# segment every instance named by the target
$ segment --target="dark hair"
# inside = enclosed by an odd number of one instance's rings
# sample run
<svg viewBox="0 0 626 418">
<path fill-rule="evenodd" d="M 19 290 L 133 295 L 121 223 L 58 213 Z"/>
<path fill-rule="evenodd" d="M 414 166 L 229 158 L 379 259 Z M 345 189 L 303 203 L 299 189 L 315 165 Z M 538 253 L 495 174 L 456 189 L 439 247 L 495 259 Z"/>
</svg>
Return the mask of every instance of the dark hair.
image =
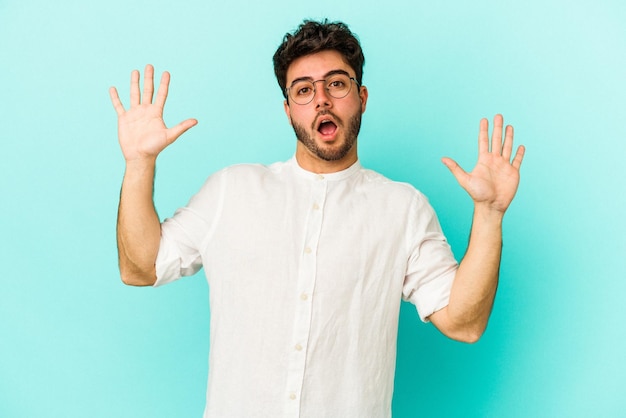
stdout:
<svg viewBox="0 0 626 418">
<path fill-rule="evenodd" d="M 355 72 L 357 82 L 361 86 L 364 61 L 364 56 L 358 38 L 349 29 L 347 25 L 341 22 L 329 22 L 326 18 L 321 22 L 305 20 L 294 33 L 288 33 L 284 36 L 282 44 L 278 48 L 273 57 L 274 70 L 279 86 L 286 99 L 286 79 L 287 71 L 292 62 L 301 57 L 327 50 L 336 50 L 352 68 Z"/>
</svg>

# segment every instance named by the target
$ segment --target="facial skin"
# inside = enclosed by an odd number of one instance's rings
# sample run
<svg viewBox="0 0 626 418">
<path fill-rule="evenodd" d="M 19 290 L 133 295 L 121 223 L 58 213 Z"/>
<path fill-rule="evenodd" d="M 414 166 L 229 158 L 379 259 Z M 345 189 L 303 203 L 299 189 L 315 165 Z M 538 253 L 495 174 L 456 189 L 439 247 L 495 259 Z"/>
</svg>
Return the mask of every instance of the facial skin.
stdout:
<svg viewBox="0 0 626 418">
<path fill-rule="evenodd" d="M 368 94 L 366 87 L 359 88 L 354 81 L 348 96 L 340 99 L 332 98 L 325 90 L 322 82 L 315 83 L 316 91 L 313 101 L 306 105 L 301 105 L 285 100 L 284 105 L 285 111 L 297 137 L 296 158 L 302 168 L 317 173 L 328 173 L 340 171 L 349 167 L 357 160 L 357 137 L 360 129 L 361 115 L 365 111 Z M 351 77 L 355 77 L 355 72 L 343 59 L 339 51 L 329 50 L 302 57 L 294 61 L 289 67 L 287 73 L 287 87 L 296 79 L 306 78 L 312 81 L 325 79 L 332 71 L 344 71 Z M 336 127 L 335 131 L 331 129 L 325 135 L 318 129 L 324 120 L 330 120 Z"/>
</svg>

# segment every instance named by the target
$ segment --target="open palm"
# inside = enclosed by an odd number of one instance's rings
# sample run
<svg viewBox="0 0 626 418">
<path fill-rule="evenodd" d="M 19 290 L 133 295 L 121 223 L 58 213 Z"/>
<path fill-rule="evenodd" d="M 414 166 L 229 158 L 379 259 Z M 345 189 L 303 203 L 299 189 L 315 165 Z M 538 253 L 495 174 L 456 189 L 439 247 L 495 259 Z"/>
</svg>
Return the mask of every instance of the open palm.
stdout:
<svg viewBox="0 0 626 418">
<path fill-rule="evenodd" d="M 471 172 L 467 173 L 453 160 L 449 158 L 442 158 L 443 163 L 448 167 L 459 183 L 468 193 L 476 204 L 486 205 L 491 209 L 504 213 L 514 197 L 518 187 L 520 177 L 519 172 L 525 150 L 523 146 L 518 147 L 512 162 L 511 159 L 513 144 L 513 126 L 506 126 L 504 141 L 502 141 L 503 119 L 502 115 L 496 115 L 494 119 L 494 125 L 490 147 L 488 132 L 488 122 L 485 118 L 480 121 L 479 140 L 479 152 L 477 164 Z"/>
<path fill-rule="evenodd" d="M 196 119 L 188 119 L 171 128 L 167 128 L 163 119 L 163 111 L 168 93 L 170 76 L 168 72 L 163 73 L 155 101 L 153 104 L 154 82 L 154 69 L 150 64 L 145 67 L 143 96 L 140 92 L 139 81 L 139 72 L 135 70 L 131 73 L 130 104 L 130 109 L 126 110 L 122 104 L 115 87 L 111 87 L 110 92 L 111 100 L 118 116 L 118 137 L 125 159 L 129 161 L 145 158 L 156 158 L 161 151 L 176 140 L 180 135 L 197 123 Z"/>
</svg>

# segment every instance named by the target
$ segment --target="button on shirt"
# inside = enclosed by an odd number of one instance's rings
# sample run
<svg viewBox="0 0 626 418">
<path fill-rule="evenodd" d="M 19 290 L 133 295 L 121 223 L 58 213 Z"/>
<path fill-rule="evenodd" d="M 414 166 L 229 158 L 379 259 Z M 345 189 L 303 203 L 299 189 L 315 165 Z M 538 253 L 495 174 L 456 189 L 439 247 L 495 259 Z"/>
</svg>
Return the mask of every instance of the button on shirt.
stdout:
<svg viewBox="0 0 626 418">
<path fill-rule="evenodd" d="M 447 305 L 457 265 L 434 212 L 425 197 L 410 185 L 389 180 L 375 172 L 363 168 L 358 162 L 342 172 L 320 175 L 303 170 L 294 159 L 271 165 L 235 165 L 213 174 L 188 204 L 162 223 L 162 236 L 157 262 L 157 286 L 194 273 L 203 267 L 209 284 L 210 306 L 210 339 L 207 401 L 204 417 L 360 417 L 391 417 L 399 310 L 402 298 L 413 302 L 422 320 Z"/>
</svg>

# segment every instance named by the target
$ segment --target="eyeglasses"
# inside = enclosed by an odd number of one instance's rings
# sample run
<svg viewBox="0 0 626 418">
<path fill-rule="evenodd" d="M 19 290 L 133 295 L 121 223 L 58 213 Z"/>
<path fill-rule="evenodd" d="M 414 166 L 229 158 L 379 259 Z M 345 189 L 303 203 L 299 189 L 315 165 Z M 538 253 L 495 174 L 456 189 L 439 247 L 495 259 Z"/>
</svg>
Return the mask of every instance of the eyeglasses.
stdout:
<svg viewBox="0 0 626 418">
<path fill-rule="evenodd" d="M 301 105 L 309 104 L 314 98 L 316 91 L 315 83 L 319 82 L 323 82 L 326 92 L 332 97 L 338 99 L 346 97 L 351 92 L 352 80 L 358 86 L 359 84 L 354 77 L 350 77 L 345 74 L 334 74 L 325 79 L 312 81 L 308 80 L 298 80 L 292 83 L 290 87 L 286 88 L 286 92 L 291 100 L 295 103 Z"/>
</svg>

